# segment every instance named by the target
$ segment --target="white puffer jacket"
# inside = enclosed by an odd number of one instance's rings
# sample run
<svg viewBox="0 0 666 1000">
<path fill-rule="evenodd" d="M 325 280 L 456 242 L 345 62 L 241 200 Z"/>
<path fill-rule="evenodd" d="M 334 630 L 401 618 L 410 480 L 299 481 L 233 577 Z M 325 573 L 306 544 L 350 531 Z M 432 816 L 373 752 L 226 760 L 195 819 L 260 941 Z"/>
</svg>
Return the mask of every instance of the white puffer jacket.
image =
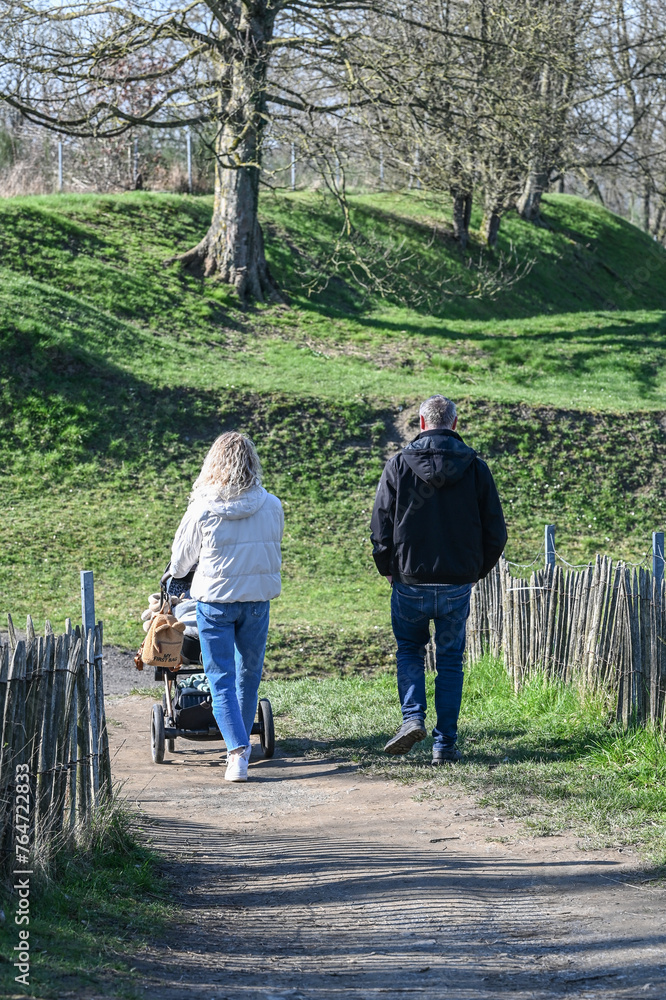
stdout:
<svg viewBox="0 0 666 1000">
<path fill-rule="evenodd" d="M 244 601 L 266 601 L 277 597 L 281 590 L 281 542 L 284 524 L 283 510 L 279 499 L 260 486 L 250 488 L 239 497 L 231 500 L 199 499 L 192 501 L 181 522 L 173 543 L 170 572 L 175 579 L 185 576 L 198 564 L 190 589 L 193 599 L 207 603 Z"/>
</svg>

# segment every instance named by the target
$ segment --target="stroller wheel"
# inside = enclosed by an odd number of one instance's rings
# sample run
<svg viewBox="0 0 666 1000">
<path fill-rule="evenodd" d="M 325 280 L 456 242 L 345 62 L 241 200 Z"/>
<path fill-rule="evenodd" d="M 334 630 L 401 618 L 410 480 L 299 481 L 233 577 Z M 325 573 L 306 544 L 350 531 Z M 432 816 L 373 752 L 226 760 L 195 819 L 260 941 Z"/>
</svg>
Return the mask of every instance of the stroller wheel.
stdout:
<svg viewBox="0 0 666 1000">
<path fill-rule="evenodd" d="M 273 716 L 271 704 L 268 699 L 261 699 L 258 705 L 258 709 L 260 732 L 260 740 L 264 758 L 272 758 L 275 748 L 275 737 Z"/>
<path fill-rule="evenodd" d="M 163 762 L 165 749 L 165 738 L 164 715 L 162 705 L 156 703 L 153 707 L 151 717 L 151 751 L 153 762 L 159 764 Z"/>
</svg>

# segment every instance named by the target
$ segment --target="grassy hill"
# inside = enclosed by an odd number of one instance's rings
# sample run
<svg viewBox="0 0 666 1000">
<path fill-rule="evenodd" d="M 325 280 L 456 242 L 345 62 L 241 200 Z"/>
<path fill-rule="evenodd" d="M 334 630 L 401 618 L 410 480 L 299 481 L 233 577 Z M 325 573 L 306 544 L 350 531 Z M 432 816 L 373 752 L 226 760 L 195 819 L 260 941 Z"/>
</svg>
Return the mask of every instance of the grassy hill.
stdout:
<svg viewBox="0 0 666 1000">
<path fill-rule="evenodd" d="M 368 521 L 376 483 L 386 455 L 416 430 L 416 404 L 438 390 L 459 401 L 461 434 L 490 462 L 500 487 L 509 523 L 508 558 L 527 563 L 539 548 L 544 521 L 558 524 L 557 548 L 573 563 L 601 551 L 639 560 L 649 546 L 651 532 L 666 521 L 662 480 L 666 440 L 666 253 L 635 228 L 597 206 L 564 195 L 546 198 L 543 229 L 508 216 L 495 256 L 473 245 L 470 266 L 451 241 L 448 215 L 435 197 L 426 194 L 357 196 L 352 206 L 360 262 L 337 238 L 341 222 L 331 204 L 317 194 L 270 195 L 262 203 L 269 259 L 290 300 L 287 306 L 240 311 L 224 285 L 199 282 L 161 261 L 200 239 L 211 211 L 210 199 L 135 193 L 121 196 L 64 196 L 14 199 L 0 204 L 0 447 L 4 544 L 0 550 L 0 611 L 54 618 L 78 617 L 78 569 L 95 570 L 98 611 L 110 640 L 134 646 L 143 636 L 137 620 L 168 559 L 170 543 L 204 453 L 219 430 L 236 427 L 253 435 L 264 463 L 266 485 L 284 500 L 286 516 L 284 595 L 276 602 L 268 665 L 274 670 L 371 668 L 388 662 L 388 589 L 375 573 L 370 554 Z M 377 281 L 369 287 L 362 264 L 370 264 Z"/>
</svg>

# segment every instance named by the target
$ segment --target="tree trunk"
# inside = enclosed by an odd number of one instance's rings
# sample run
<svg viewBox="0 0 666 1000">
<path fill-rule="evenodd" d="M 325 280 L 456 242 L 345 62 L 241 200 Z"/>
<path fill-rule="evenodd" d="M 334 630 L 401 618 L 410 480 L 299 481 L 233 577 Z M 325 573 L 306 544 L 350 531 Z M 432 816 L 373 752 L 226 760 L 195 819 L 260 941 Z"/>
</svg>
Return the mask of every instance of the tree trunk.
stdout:
<svg viewBox="0 0 666 1000">
<path fill-rule="evenodd" d="M 528 221 L 538 222 L 540 217 L 540 204 L 542 195 L 548 188 L 550 171 L 534 166 L 530 170 L 526 179 L 523 191 L 518 200 L 516 206 L 519 215 Z"/>
<path fill-rule="evenodd" d="M 602 206 L 605 205 L 602 193 L 595 179 L 589 175 L 585 169 L 581 167 L 578 171 L 584 182 L 589 196 L 597 199 Z"/>
<path fill-rule="evenodd" d="M 495 247 L 497 243 L 501 220 L 501 216 L 499 210 L 494 209 L 487 209 L 484 213 L 480 229 L 481 237 L 488 247 Z"/>
<path fill-rule="evenodd" d="M 220 164 L 223 152 L 216 163 L 214 205 L 211 226 L 205 238 L 205 253 L 202 272 L 207 276 L 217 273 L 222 280 L 235 287 L 241 301 L 255 300 L 259 302 L 280 299 L 276 284 L 271 276 L 264 252 L 263 234 L 258 219 L 258 203 L 260 170 L 258 166 L 243 166 L 233 169 Z M 249 149 L 245 148 L 237 154 L 246 163 L 259 157 L 261 151 L 257 148 L 254 158 Z M 224 151 L 229 148 L 223 137 L 221 145 Z"/>
<path fill-rule="evenodd" d="M 642 219 L 644 232 L 650 233 L 651 198 L 651 191 L 649 182 L 645 182 L 643 187 L 642 208 Z"/>
<path fill-rule="evenodd" d="M 463 191 L 459 189 L 452 189 L 453 201 L 453 220 L 454 238 L 459 244 L 462 250 L 466 249 L 469 237 L 469 228 L 471 216 L 472 202 L 473 194 L 469 191 Z"/>
<path fill-rule="evenodd" d="M 250 5 L 243 2 L 240 7 L 238 31 L 229 45 L 228 73 L 221 85 L 225 88 L 220 97 L 220 121 L 215 147 L 216 161 L 213 218 L 207 234 L 196 247 L 179 257 L 170 259 L 180 261 L 187 270 L 208 277 L 215 274 L 235 288 L 241 301 L 283 301 L 265 258 L 263 235 L 258 219 L 258 204 L 263 135 L 267 118 L 265 89 L 268 55 L 267 45 L 273 34 L 274 9 L 269 0 L 261 0 Z"/>
</svg>

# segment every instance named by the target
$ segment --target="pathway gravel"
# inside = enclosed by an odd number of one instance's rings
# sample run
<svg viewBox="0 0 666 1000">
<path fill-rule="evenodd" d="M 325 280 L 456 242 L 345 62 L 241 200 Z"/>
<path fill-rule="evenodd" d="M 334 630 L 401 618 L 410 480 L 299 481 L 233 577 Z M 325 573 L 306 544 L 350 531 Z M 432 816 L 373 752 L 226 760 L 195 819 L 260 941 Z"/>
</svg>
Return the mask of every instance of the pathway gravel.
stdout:
<svg viewBox="0 0 666 1000">
<path fill-rule="evenodd" d="M 223 745 L 176 742 L 176 751 L 159 766 L 151 764 L 149 741 L 150 697 L 115 695 L 107 698 L 114 769 L 128 802 L 142 814 L 146 836 L 167 856 L 175 894 L 183 906 L 182 921 L 133 960 L 138 991 L 151 1000 L 389 1000 L 411 996 L 432 1000 L 588 998 L 623 1000 L 666 996 L 666 891 L 642 882 L 636 857 L 623 851 L 581 851 L 574 838 L 525 838 L 517 825 L 463 797 L 417 801 L 418 788 L 363 776 L 349 762 L 289 756 L 279 748 L 273 760 L 263 761 L 256 747 L 247 784 L 224 783 Z"/>
</svg>

